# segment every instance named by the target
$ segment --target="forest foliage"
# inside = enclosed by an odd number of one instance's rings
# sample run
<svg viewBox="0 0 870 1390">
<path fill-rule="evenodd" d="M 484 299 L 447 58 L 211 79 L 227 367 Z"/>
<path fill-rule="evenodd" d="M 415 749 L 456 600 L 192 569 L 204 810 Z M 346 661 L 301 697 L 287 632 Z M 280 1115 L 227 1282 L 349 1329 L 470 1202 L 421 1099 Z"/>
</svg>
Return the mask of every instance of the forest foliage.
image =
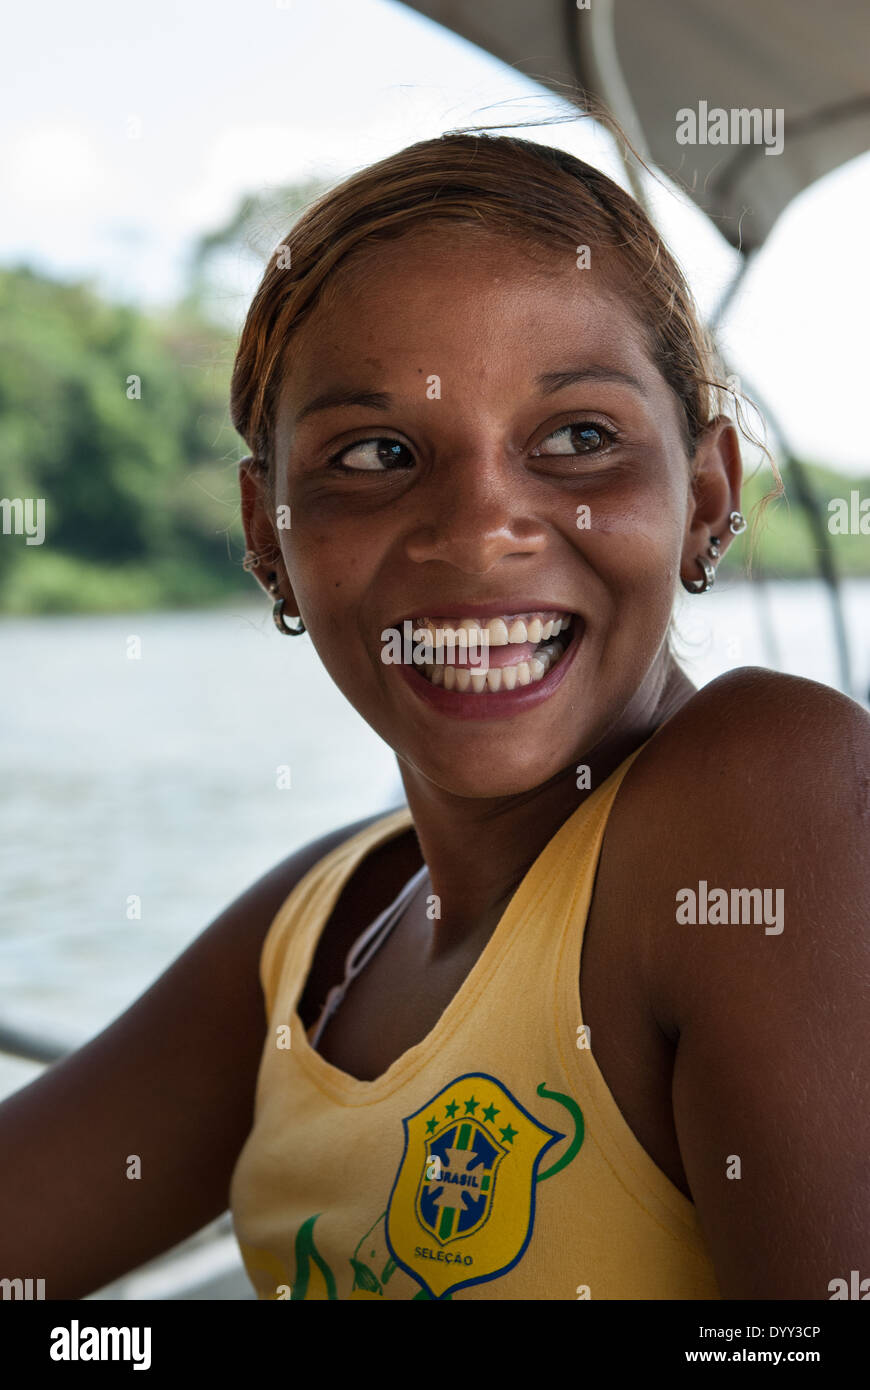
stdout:
<svg viewBox="0 0 870 1390">
<path fill-rule="evenodd" d="M 29 546 L 24 535 L 0 533 L 0 613 L 127 611 L 218 603 L 255 590 L 243 569 L 236 464 L 247 450 L 229 421 L 228 398 L 236 334 L 210 311 L 214 301 L 208 271 L 215 258 L 238 247 L 262 260 L 281 216 L 296 211 L 320 189 L 311 185 L 283 192 L 270 209 L 244 201 L 225 228 L 202 239 L 191 260 L 191 290 L 172 310 L 156 312 L 106 301 L 90 283 L 62 283 L 25 266 L 0 270 L 0 498 L 45 499 L 45 539 Z M 769 507 L 753 560 L 753 574 L 771 578 L 800 578 L 818 573 L 817 548 L 800 507 L 786 499 Z M 870 497 L 870 479 L 844 476 L 817 463 L 809 465 L 810 482 L 825 520 L 830 498 Z M 835 564 L 843 575 L 870 574 L 868 536 L 830 535 Z M 748 514 L 773 481 L 767 467 L 748 482 L 743 510 Z M 735 574 L 747 557 L 746 537 L 740 537 L 723 563 Z"/>
</svg>

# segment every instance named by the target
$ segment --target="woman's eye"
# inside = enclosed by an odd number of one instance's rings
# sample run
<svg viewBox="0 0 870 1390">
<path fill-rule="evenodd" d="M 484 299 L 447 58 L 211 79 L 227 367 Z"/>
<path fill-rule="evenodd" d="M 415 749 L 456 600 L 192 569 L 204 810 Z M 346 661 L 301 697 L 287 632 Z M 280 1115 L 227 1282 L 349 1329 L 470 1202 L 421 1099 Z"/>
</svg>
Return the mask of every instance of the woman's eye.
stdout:
<svg viewBox="0 0 870 1390">
<path fill-rule="evenodd" d="M 593 453 L 613 442 L 614 436 L 612 432 L 592 422 L 574 422 L 561 427 L 546 438 L 534 453 L 549 455 L 575 455 Z M 551 441 L 555 441 L 555 447 L 548 449 L 543 447 Z"/>
<path fill-rule="evenodd" d="M 411 453 L 407 446 L 397 440 L 386 438 L 374 438 L 357 442 L 340 451 L 329 460 L 331 465 L 347 471 L 381 471 L 409 466 L 408 460 L 413 461 Z"/>
</svg>

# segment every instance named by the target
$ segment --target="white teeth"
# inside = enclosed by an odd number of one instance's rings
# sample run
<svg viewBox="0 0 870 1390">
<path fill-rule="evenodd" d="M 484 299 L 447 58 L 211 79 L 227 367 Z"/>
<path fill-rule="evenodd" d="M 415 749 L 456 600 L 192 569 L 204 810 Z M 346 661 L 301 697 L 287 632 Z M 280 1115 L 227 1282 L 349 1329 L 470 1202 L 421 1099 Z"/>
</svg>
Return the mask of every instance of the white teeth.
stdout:
<svg viewBox="0 0 870 1390">
<path fill-rule="evenodd" d="M 570 625 L 570 617 L 546 620 L 534 615 L 527 619 L 515 618 L 510 622 L 500 616 L 486 621 L 469 618 L 461 620 L 457 626 L 439 626 L 438 620 L 428 618 L 420 619 L 418 624 L 413 630 L 413 640 L 433 647 L 437 642 L 446 645 L 452 643 L 456 649 L 465 650 L 473 644 L 497 646 L 528 642 L 539 643 Z"/>
<path fill-rule="evenodd" d="M 539 642 L 537 649 L 531 657 L 516 664 L 492 667 L 485 671 L 470 670 L 468 666 L 434 662 L 430 653 L 428 662 L 419 669 L 434 685 L 460 693 L 508 692 L 540 681 L 565 652 L 570 641 L 570 634 L 558 639 L 557 633 L 571 625 L 571 618 L 565 618 L 544 622 L 539 618 L 513 620 L 509 631 L 504 619 L 491 620 L 482 631 L 472 620 L 464 620 L 461 628 L 453 629 L 417 628 L 414 632 L 415 640 L 433 643 L 436 636 L 446 643 L 451 634 L 457 649 L 467 650 L 475 640 L 482 637 L 495 647 L 523 641 Z"/>
<path fill-rule="evenodd" d="M 490 668 L 486 671 L 471 671 L 467 668 L 450 665 L 434 665 L 429 668 L 429 678 L 434 686 L 443 686 L 445 690 L 463 693 L 473 692 L 479 694 L 485 691 L 496 693 L 502 690 L 511 691 L 518 686 L 526 686 L 542 679 L 566 649 L 563 643 L 551 643 L 547 646 L 540 648 L 532 658 L 517 665 Z"/>
</svg>

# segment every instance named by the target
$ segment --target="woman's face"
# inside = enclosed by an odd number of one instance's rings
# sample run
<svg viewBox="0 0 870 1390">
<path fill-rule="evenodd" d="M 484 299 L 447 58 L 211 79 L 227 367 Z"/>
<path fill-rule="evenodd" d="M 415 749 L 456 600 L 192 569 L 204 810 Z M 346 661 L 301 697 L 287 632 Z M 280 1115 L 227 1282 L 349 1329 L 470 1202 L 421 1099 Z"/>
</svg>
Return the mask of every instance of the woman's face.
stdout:
<svg viewBox="0 0 870 1390">
<path fill-rule="evenodd" d="M 690 514 L 691 488 L 678 402 L 650 358 L 631 310 L 595 268 L 578 269 L 573 255 L 539 254 L 534 261 L 510 240 L 472 228 L 443 226 L 386 244 L 361 268 L 350 265 L 295 338 L 276 420 L 275 504 L 290 507 L 291 528 L 276 531 L 293 597 L 327 671 L 362 716 L 418 775 L 455 794 L 481 798 L 523 793 L 574 764 L 612 728 L 634 696 L 658 689 L 668 657 L 665 641 Z M 464 656 L 461 637 L 432 664 L 415 633 L 457 631 L 464 619 L 468 641 L 485 631 L 482 663 L 500 674 L 470 682 L 446 669 Z M 548 621 L 560 623 L 550 666 L 536 656 Z M 397 664 L 388 631 L 411 636 L 404 657 L 417 653 L 417 664 Z"/>
</svg>

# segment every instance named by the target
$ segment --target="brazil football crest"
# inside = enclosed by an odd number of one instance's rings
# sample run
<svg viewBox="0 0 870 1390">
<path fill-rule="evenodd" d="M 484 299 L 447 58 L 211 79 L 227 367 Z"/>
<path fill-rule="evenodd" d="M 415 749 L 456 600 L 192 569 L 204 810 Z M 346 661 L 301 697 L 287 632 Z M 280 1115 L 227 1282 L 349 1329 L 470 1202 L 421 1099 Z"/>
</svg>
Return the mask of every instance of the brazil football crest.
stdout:
<svg viewBox="0 0 870 1390">
<path fill-rule="evenodd" d="M 539 1123 L 493 1076 L 472 1072 L 454 1080 L 413 1115 L 402 1120 L 406 1145 L 387 1209 L 386 1239 L 392 1258 L 438 1300 L 455 1289 L 499 1277 L 520 1259 L 532 1234 L 537 1168 L 544 1152 L 566 1136 Z"/>
</svg>

